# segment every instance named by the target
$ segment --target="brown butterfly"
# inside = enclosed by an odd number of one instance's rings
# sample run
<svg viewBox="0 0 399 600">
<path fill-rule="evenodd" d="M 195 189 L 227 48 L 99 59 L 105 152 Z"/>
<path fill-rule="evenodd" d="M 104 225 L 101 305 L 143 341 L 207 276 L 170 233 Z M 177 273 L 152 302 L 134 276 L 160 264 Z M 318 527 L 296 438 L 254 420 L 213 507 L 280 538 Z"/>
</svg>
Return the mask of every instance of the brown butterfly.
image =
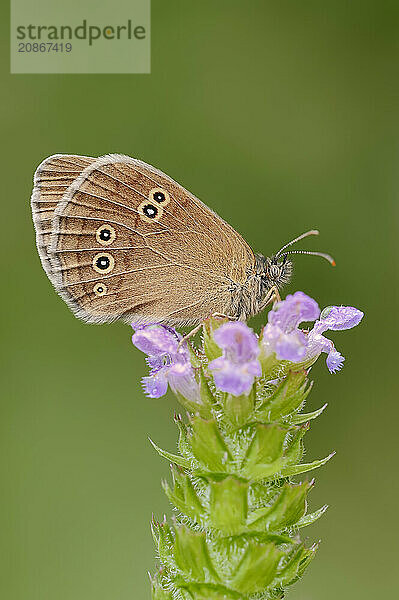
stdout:
<svg viewBox="0 0 399 600">
<path fill-rule="evenodd" d="M 323 253 L 300 251 L 284 251 L 288 246 L 306 236 L 319 233 L 313 229 L 290 242 L 270 258 L 255 253 L 238 233 L 203 203 L 164 173 L 141 161 L 122 155 L 112 154 L 98 158 L 68 155 L 53 155 L 43 161 L 36 171 L 31 201 L 38 250 L 44 269 L 55 288 L 77 316 L 87 322 L 96 323 L 112 322 L 117 319 L 138 323 L 159 322 L 171 325 L 196 324 L 211 315 L 218 313 L 245 320 L 263 310 L 270 301 L 277 298 L 279 288 L 290 279 L 292 264 L 287 258 L 288 254 L 301 252 L 322 256 L 333 263 L 333 259 Z"/>
</svg>

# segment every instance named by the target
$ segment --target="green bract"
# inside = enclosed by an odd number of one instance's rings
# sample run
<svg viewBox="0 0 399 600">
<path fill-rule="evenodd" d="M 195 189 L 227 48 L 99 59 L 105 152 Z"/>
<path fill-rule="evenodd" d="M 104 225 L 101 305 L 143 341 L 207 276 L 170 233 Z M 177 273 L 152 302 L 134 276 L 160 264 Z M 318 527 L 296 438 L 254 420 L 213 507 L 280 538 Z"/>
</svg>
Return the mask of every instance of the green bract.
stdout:
<svg viewBox="0 0 399 600">
<path fill-rule="evenodd" d="M 300 530 L 318 519 L 326 510 L 326 505 L 313 513 L 307 511 L 307 496 L 314 482 L 296 477 L 321 466 L 331 458 L 332 454 L 320 460 L 303 462 L 303 439 L 311 420 L 319 416 L 325 407 L 310 413 L 301 412 L 310 389 L 306 370 L 286 361 L 277 361 L 276 357 L 260 358 L 262 377 L 256 378 L 249 395 L 235 396 L 215 389 L 207 364 L 222 354 L 213 339 L 213 332 L 223 321 L 208 321 L 204 329 L 203 348 L 192 360 L 200 390 L 201 403 L 188 402 L 178 393 L 178 398 L 188 413 L 187 423 L 178 415 L 175 420 L 179 430 L 178 454 L 167 453 L 154 445 L 159 454 L 171 463 L 172 483 L 164 483 L 164 490 L 176 511 L 171 525 L 153 520 L 152 527 L 160 564 L 159 570 L 152 580 L 152 600 L 254 600 L 283 598 L 285 589 L 301 577 L 316 553 L 317 544 L 307 546 L 301 541 Z"/>
</svg>

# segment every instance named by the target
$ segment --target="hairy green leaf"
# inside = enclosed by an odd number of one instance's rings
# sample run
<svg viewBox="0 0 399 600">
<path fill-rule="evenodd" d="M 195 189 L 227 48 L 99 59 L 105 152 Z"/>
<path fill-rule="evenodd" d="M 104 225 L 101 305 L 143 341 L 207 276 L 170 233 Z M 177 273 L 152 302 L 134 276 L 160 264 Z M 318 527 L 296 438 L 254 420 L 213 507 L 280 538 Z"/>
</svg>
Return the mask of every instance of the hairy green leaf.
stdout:
<svg viewBox="0 0 399 600">
<path fill-rule="evenodd" d="M 175 455 L 164 450 L 159 447 L 149 438 L 149 440 L 152 445 L 159 455 L 172 463 L 174 463 L 184 468 L 190 469 L 190 462 L 186 459 L 181 456 L 177 455 Z"/>
<path fill-rule="evenodd" d="M 321 408 L 315 411 L 308 413 L 299 413 L 297 414 L 292 417 L 290 422 L 293 424 L 299 424 L 304 423 L 317 418 L 317 417 L 323 413 L 326 408 L 328 404 L 326 402 Z"/>
<path fill-rule="evenodd" d="M 253 543 L 249 543 L 244 555 L 238 567 L 234 576 L 230 581 L 231 587 L 243 594 L 251 594 L 265 590 L 273 580 L 276 573 L 278 564 L 283 554 L 273 543 L 265 544 Z"/>
<path fill-rule="evenodd" d="M 307 472 L 314 469 L 318 468 L 323 465 L 331 459 L 335 454 L 335 452 L 332 453 L 323 459 L 317 460 L 310 463 L 304 463 L 296 465 L 288 466 L 282 469 L 280 473 L 281 477 L 288 477 Z"/>
<path fill-rule="evenodd" d="M 296 527 L 301 528 L 310 525 L 316 521 L 325 513 L 328 508 L 328 505 L 324 505 L 323 507 L 312 513 L 305 515 L 296 523 Z"/>
<path fill-rule="evenodd" d="M 218 582 L 219 578 L 212 563 L 207 545 L 205 533 L 198 533 L 191 530 L 187 527 L 183 525 L 175 528 L 175 541 L 173 551 L 175 561 L 178 567 L 185 573 L 187 577 L 192 577 L 199 582 Z"/>
<path fill-rule="evenodd" d="M 190 445 L 195 458 L 208 469 L 214 471 L 225 471 L 227 463 L 231 458 L 230 452 L 222 436 L 215 420 L 206 420 L 196 415 L 190 419 L 191 429 Z"/>
<path fill-rule="evenodd" d="M 247 516 L 248 504 L 248 482 L 245 482 L 233 476 L 229 476 L 220 481 L 214 481 L 210 482 L 210 502 L 209 509 L 211 525 L 219 530 L 226 535 L 233 535 L 242 531 L 245 526 Z"/>
<path fill-rule="evenodd" d="M 248 515 L 248 526 L 251 529 L 279 532 L 293 525 L 305 514 L 306 508 L 306 498 L 309 490 L 312 484 L 309 482 L 304 482 L 298 485 L 285 484 L 273 502 L 268 506 L 254 510 Z"/>
<path fill-rule="evenodd" d="M 266 425 L 258 423 L 254 428 L 255 432 L 243 462 L 241 469 L 241 474 L 245 477 L 255 480 L 262 479 L 276 473 L 280 470 L 282 464 L 283 448 L 288 429 L 275 425 Z"/>
<path fill-rule="evenodd" d="M 165 481 L 163 485 L 164 490 L 171 503 L 184 514 L 188 515 L 192 519 L 199 522 L 205 511 L 205 510 L 192 484 L 188 475 L 177 467 L 172 464 L 172 471 L 174 487 L 173 491 Z"/>
</svg>

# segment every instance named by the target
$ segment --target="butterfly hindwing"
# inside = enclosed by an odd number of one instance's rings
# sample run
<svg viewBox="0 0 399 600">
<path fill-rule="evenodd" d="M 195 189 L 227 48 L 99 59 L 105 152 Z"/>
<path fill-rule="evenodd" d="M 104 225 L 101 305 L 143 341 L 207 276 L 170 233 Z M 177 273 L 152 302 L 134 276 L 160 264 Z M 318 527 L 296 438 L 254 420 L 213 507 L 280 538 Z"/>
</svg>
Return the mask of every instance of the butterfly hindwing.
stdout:
<svg viewBox="0 0 399 600">
<path fill-rule="evenodd" d="M 122 155 L 109 155 L 94 161 L 85 168 L 68 187 L 57 204 L 51 221 L 50 266 L 50 277 L 57 289 L 78 316 L 90 322 L 105 322 L 120 318 L 132 320 L 183 323 L 195 322 L 215 311 L 222 312 L 228 304 L 229 288 L 235 282 L 244 282 L 249 264 L 253 263 L 253 253 L 241 236 L 205 205 L 165 174 L 142 162 Z"/>
</svg>

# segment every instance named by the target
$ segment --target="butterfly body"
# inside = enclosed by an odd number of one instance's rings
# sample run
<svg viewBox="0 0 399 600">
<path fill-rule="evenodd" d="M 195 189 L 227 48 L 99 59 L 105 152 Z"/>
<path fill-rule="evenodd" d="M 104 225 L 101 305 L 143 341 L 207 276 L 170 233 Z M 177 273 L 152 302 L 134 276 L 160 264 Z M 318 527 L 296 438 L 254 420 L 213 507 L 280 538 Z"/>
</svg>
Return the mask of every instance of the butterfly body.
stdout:
<svg viewBox="0 0 399 600">
<path fill-rule="evenodd" d="M 43 161 L 36 171 L 31 202 L 38 250 L 44 268 L 51 282 L 76 315 L 87 322 L 102 323 L 120 319 L 137 323 L 160 322 L 172 325 L 194 325 L 214 313 L 221 313 L 241 319 L 246 319 L 262 310 L 270 297 L 270 289 L 279 287 L 289 279 L 292 267 L 289 261 L 256 255 L 240 235 L 208 207 L 167 175 L 144 162 L 122 155 L 113 154 L 98 158 L 67 155 L 54 155 Z"/>
</svg>

